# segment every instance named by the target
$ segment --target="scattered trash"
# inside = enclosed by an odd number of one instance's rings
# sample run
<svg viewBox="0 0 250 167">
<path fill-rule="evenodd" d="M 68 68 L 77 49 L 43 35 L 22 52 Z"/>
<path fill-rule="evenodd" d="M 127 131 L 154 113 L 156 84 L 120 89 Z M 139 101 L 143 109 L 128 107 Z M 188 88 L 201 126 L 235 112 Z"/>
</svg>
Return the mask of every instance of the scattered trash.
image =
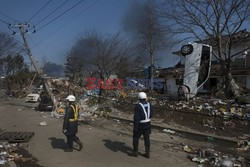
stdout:
<svg viewBox="0 0 250 167">
<path fill-rule="evenodd" d="M 220 108 L 219 111 L 223 113 L 227 111 L 226 110 L 225 108 Z"/>
<path fill-rule="evenodd" d="M 229 121 L 225 121 L 222 123 L 226 126 L 235 127 L 235 123 L 231 120 Z"/>
<path fill-rule="evenodd" d="M 244 115 L 244 117 L 246 120 L 250 120 L 250 114 L 248 113 Z"/>
<path fill-rule="evenodd" d="M 183 148 L 184 151 L 189 153 L 193 152 L 192 151 L 186 144 Z"/>
<path fill-rule="evenodd" d="M 213 137 L 209 136 L 207 138 L 208 141 L 213 141 L 215 139 Z"/>
<path fill-rule="evenodd" d="M 7 155 L 7 152 L 6 151 L 2 151 L 1 153 L 0 151 L 0 156 L 3 155 Z"/>
<path fill-rule="evenodd" d="M 92 113 L 88 112 L 80 112 L 79 116 L 80 114 L 80 117 L 88 117 L 92 116 Z"/>
<path fill-rule="evenodd" d="M 177 132 L 167 129 L 163 129 L 163 133 L 164 132 L 172 134 L 175 134 Z"/>
<path fill-rule="evenodd" d="M 196 106 L 195 108 L 199 113 L 203 108 L 203 106 L 201 104 L 200 106 Z"/>
<path fill-rule="evenodd" d="M 226 159 L 219 161 L 219 166 L 222 167 L 234 167 L 234 164 L 232 160 L 226 158 Z"/>
<path fill-rule="evenodd" d="M 207 160 L 206 159 L 199 157 L 195 157 L 191 160 L 194 162 L 203 163 Z"/>
<path fill-rule="evenodd" d="M 0 142 L 0 145 L 4 147 L 1 147 L 0 156 L 0 166 L 3 165 L 7 165 L 6 167 L 12 166 L 16 166 L 14 162 L 15 161 L 17 161 L 16 157 L 20 157 L 23 158 L 22 155 L 17 154 L 19 153 L 15 153 L 18 151 L 20 144 L 18 145 L 17 143 L 13 143 L 11 144 L 7 142 Z"/>
<path fill-rule="evenodd" d="M 7 162 L 5 158 L 1 156 L 0 157 L 0 165 L 5 165 Z"/>
<path fill-rule="evenodd" d="M 246 108 L 249 112 L 250 110 L 250 104 L 246 104 Z"/>
<path fill-rule="evenodd" d="M 47 124 L 44 120 L 43 122 L 40 122 L 39 125 L 42 126 L 47 126 Z"/>
<path fill-rule="evenodd" d="M 65 109 L 63 108 L 58 108 L 57 111 L 57 113 L 63 115 L 65 113 Z"/>
<path fill-rule="evenodd" d="M 249 150 L 250 145 L 250 141 L 246 140 L 242 141 L 240 141 L 236 144 L 240 147 L 235 150 L 239 151 L 245 151 Z"/>
<path fill-rule="evenodd" d="M 119 125 L 121 122 L 121 121 L 117 119 L 114 119 L 114 121 L 116 121 Z"/>
</svg>

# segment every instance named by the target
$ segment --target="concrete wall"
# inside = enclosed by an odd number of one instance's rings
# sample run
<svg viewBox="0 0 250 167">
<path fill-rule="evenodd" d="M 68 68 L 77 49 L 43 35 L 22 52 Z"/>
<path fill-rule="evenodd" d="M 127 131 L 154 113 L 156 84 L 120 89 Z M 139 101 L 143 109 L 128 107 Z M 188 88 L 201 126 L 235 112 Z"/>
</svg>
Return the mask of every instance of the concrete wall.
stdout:
<svg viewBox="0 0 250 167">
<path fill-rule="evenodd" d="M 248 76 L 250 75 L 246 76 L 246 86 L 249 90 L 250 88 L 250 76 Z"/>
<path fill-rule="evenodd" d="M 168 93 L 178 93 L 178 91 L 179 85 L 176 85 L 176 79 L 178 78 L 173 78 L 173 76 L 168 76 L 166 79 L 166 87 L 167 85 L 166 90 L 165 92 Z M 203 89 L 203 86 L 197 91 L 201 93 L 202 92 L 207 92 L 207 91 Z M 249 81 L 250 83 L 250 79 L 249 77 Z"/>
<path fill-rule="evenodd" d="M 172 77 L 174 76 L 168 76 L 166 79 L 166 85 L 167 85 L 166 89 L 166 93 L 177 93 L 178 91 L 179 85 L 176 85 L 176 79 Z"/>
</svg>

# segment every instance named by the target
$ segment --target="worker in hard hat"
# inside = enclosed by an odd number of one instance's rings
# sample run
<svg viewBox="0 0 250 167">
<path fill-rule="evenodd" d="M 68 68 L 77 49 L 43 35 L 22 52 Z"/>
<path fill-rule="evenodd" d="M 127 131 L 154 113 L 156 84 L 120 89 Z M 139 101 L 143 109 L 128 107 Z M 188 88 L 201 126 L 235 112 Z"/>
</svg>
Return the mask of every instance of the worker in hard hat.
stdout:
<svg viewBox="0 0 250 167">
<path fill-rule="evenodd" d="M 133 153 L 132 155 L 137 157 L 138 156 L 138 152 L 139 138 L 140 138 L 142 134 L 144 138 L 145 152 L 144 156 L 147 158 L 150 158 L 150 143 L 151 125 L 151 119 L 153 115 L 152 106 L 146 101 L 147 97 L 146 93 L 142 92 L 141 91 L 138 95 L 139 102 L 135 107 L 134 119 L 133 136 Z"/>
<path fill-rule="evenodd" d="M 63 132 L 67 138 L 67 142 L 68 146 L 65 150 L 67 152 L 72 152 L 73 150 L 73 142 L 76 142 L 79 146 L 79 151 L 81 150 L 83 146 L 82 143 L 76 135 L 78 131 L 78 123 L 79 111 L 78 107 L 75 103 L 76 99 L 75 96 L 71 95 L 69 95 L 66 99 L 67 107 L 65 113 L 64 121 L 63 126 Z"/>
</svg>

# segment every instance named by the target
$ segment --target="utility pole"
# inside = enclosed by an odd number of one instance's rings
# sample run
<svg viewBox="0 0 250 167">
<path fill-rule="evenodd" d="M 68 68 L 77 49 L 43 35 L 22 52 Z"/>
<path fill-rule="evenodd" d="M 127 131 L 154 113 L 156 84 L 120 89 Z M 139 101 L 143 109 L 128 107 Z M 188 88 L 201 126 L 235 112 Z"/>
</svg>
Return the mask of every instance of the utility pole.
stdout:
<svg viewBox="0 0 250 167">
<path fill-rule="evenodd" d="M 27 52 L 32 64 L 33 64 L 34 67 L 37 73 L 40 75 L 42 74 L 42 71 L 41 70 L 34 59 L 32 55 L 32 53 L 27 40 L 26 35 L 26 29 L 27 27 L 28 29 L 27 24 L 19 24 L 18 27 L 22 36 Z"/>
<path fill-rule="evenodd" d="M 38 74 L 38 75 L 42 75 L 43 78 L 43 73 L 42 71 L 36 62 L 32 55 L 31 48 L 30 50 L 29 44 L 26 37 L 26 33 L 28 33 L 28 29 L 30 26 L 30 24 L 24 23 L 20 23 L 16 25 L 11 25 L 11 28 L 18 28 L 23 39 L 27 53 L 31 61 L 31 62 L 35 69 Z M 55 98 L 51 90 L 50 89 L 48 81 L 44 78 L 43 79 L 45 87 L 46 90 L 53 104 L 53 108 L 54 110 L 52 111 L 54 116 L 56 116 L 57 115 L 56 110 L 56 105 Z M 13 34 L 16 34 L 15 30 Z M 33 34 L 35 31 L 34 29 L 34 31 Z"/>
</svg>

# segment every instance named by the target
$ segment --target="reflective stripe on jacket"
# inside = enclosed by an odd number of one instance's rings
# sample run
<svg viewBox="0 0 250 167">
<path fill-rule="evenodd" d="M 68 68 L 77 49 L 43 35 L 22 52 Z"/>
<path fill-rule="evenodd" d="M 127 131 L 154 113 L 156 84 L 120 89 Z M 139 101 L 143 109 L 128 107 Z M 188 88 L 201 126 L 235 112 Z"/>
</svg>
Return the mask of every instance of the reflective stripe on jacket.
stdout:
<svg viewBox="0 0 250 167">
<path fill-rule="evenodd" d="M 150 107 L 149 103 L 145 104 L 140 103 L 138 104 L 142 107 L 145 117 L 145 119 L 144 120 L 140 120 L 140 123 L 146 123 L 151 121 L 150 118 Z M 147 112 L 145 108 L 147 107 Z"/>
<path fill-rule="evenodd" d="M 73 119 L 69 119 L 70 122 L 73 122 L 78 120 L 79 110 L 77 105 L 76 104 L 76 108 L 72 105 L 70 105 L 74 113 L 74 118 Z"/>
</svg>

